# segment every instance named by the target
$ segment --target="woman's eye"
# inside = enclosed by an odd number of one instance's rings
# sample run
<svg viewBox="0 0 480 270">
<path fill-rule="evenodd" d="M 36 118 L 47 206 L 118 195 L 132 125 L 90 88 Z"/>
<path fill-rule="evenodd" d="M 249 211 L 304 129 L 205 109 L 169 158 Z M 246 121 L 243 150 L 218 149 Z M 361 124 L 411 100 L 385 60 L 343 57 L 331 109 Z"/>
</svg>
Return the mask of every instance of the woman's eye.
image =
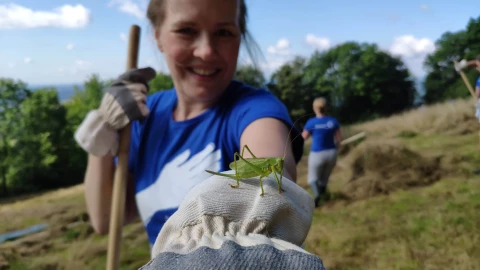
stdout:
<svg viewBox="0 0 480 270">
<path fill-rule="evenodd" d="M 233 35 L 231 31 L 224 29 L 220 30 L 216 33 L 220 36 L 231 36 Z"/>
<path fill-rule="evenodd" d="M 182 28 L 184 29 L 177 30 L 177 32 L 182 34 L 186 34 L 190 35 L 195 33 L 195 30 L 191 28 Z"/>
</svg>

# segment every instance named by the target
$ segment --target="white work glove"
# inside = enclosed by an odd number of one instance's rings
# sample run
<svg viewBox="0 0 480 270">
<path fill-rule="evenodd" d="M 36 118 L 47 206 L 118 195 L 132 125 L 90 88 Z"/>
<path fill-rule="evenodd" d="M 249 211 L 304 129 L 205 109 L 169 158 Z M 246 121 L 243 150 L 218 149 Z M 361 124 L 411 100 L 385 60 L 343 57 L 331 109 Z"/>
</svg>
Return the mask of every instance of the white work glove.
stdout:
<svg viewBox="0 0 480 270">
<path fill-rule="evenodd" d="M 104 156 L 109 152 L 115 156 L 118 150 L 118 131 L 132 121 L 144 119 L 149 113 L 146 103 L 146 95 L 148 92 L 148 82 L 154 78 L 156 74 L 151 67 L 139 69 L 133 69 L 123 74 L 108 87 L 106 89 L 100 105 L 98 109 L 90 111 L 76 131 L 74 137 L 78 144 L 88 153 L 98 156 Z"/>
<path fill-rule="evenodd" d="M 180 205 L 178 210 L 168 219 L 159 234 L 152 249 L 152 260 L 141 268 L 145 270 L 166 269 L 324 269 L 320 258 L 305 251 L 301 247 L 310 229 L 314 207 L 313 199 L 305 190 L 284 176 L 282 187 L 286 192 L 280 193 L 273 175 L 262 179 L 265 193 L 260 197 L 261 191 L 258 178 L 241 179 L 239 188 L 233 188 L 229 185 L 236 185 L 236 181 L 226 177 L 213 175 L 191 189 Z M 227 175 L 235 172 L 228 171 Z"/>
<path fill-rule="evenodd" d="M 463 59 L 461 61 L 456 63 L 455 66 L 456 71 L 459 72 L 463 69 L 467 67 L 468 65 L 468 64 L 467 60 Z"/>
</svg>

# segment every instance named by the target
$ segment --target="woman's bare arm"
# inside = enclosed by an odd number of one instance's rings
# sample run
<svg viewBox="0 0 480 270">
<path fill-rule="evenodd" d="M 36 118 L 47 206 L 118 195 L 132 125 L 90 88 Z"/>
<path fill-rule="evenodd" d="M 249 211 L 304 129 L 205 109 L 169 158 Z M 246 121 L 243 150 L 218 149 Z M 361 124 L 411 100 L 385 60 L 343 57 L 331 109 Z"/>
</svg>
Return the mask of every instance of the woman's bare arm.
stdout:
<svg viewBox="0 0 480 270">
<path fill-rule="evenodd" d="M 309 138 L 311 134 L 310 133 L 308 130 L 303 130 L 302 135 L 302 136 L 304 139 L 305 140 Z"/>
<path fill-rule="evenodd" d="M 337 147 L 337 149 L 340 149 L 341 147 L 341 143 L 343 139 L 342 134 L 340 128 L 335 132 L 335 139 Z"/>
<path fill-rule="evenodd" d="M 85 189 L 85 197 L 87 209 L 92 226 L 97 233 L 102 234 L 107 234 L 109 229 L 110 213 L 113 189 L 113 179 L 115 166 L 112 155 L 108 155 L 104 157 L 99 157 L 89 154 L 87 168 L 84 181 Z M 125 224 L 133 220 L 138 215 L 135 202 L 133 177 L 129 174 L 127 186 L 127 194 L 125 210 Z"/>
<path fill-rule="evenodd" d="M 285 124 L 278 119 L 270 118 L 261 118 L 249 124 L 242 134 L 240 144 L 241 148 L 246 144 L 257 158 L 265 157 L 283 157 L 285 153 L 285 146 L 286 148 L 286 157 L 284 163 L 284 175 L 291 180 L 295 182 L 297 177 L 296 165 L 291 146 L 291 142 L 287 140 L 289 130 Z M 244 152 L 245 157 L 251 157 L 247 150 Z"/>
</svg>

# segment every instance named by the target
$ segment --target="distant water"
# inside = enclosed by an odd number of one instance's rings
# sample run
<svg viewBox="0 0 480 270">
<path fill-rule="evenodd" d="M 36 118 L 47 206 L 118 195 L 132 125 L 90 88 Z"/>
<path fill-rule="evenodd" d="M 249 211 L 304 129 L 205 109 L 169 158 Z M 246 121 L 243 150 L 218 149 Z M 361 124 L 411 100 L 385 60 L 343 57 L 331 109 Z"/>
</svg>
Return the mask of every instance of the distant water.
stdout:
<svg viewBox="0 0 480 270">
<path fill-rule="evenodd" d="M 79 84 L 58 84 L 46 85 L 48 84 L 42 85 L 30 85 L 29 88 L 33 91 L 34 91 L 41 88 L 50 87 L 56 88 L 59 96 L 60 102 L 62 102 L 66 101 L 71 98 L 74 93 L 74 87 L 76 86 L 81 90 L 85 89 L 82 83 L 77 83 Z M 416 99 L 415 102 L 416 104 L 420 104 L 424 103 L 422 98 L 425 93 L 425 90 L 422 84 L 425 78 L 423 77 L 414 81 L 415 86 L 419 95 Z"/>
<path fill-rule="evenodd" d="M 74 93 L 74 91 L 75 85 L 78 89 L 83 90 L 84 87 L 83 84 L 78 83 L 80 84 L 55 84 L 47 85 L 49 84 L 41 85 L 29 85 L 29 89 L 33 91 L 44 88 L 55 88 L 57 91 L 59 97 L 59 101 L 62 102 L 66 101 L 70 99 Z"/>
</svg>

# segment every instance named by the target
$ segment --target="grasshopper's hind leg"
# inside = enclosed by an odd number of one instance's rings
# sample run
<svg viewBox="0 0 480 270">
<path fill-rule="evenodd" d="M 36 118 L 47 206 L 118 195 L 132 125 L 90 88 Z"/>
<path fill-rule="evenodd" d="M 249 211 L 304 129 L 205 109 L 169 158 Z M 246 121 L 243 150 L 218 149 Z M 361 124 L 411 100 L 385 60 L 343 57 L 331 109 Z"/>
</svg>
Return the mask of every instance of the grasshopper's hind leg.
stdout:
<svg viewBox="0 0 480 270">
<path fill-rule="evenodd" d="M 235 185 L 229 185 L 233 188 L 238 188 L 239 186 L 239 179 L 238 175 L 237 166 L 236 160 L 237 161 L 236 157 L 241 155 L 237 154 L 239 153 L 235 153 L 234 156 L 234 162 L 235 172 L 235 176 L 237 184 Z"/>
<path fill-rule="evenodd" d="M 275 177 L 277 182 L 279 193 L 282 193 L 286 191 L 282 188 L 282 184 L 277 175 L 274 169 L 272 167 L 273 174 L 274 172 L 274 177 Z"/>
<path fill-rule="evenodd" d="M 244 146 L 242 150 L 242 157 L 244 157 L 244 154 L 243 154 L 245 147 L 249 153 L 250 153 L 253 158 L 257 158 L 252 152 L 247 145 L 244 145 Z"/>
<path fill-rule="evenodd" d="M 260 196 L 264 196 L 263 181 L 262 180 L 263 176 L 260 176 L 259 179 L 261 189 L 261 193 Z"/>
</svg>

